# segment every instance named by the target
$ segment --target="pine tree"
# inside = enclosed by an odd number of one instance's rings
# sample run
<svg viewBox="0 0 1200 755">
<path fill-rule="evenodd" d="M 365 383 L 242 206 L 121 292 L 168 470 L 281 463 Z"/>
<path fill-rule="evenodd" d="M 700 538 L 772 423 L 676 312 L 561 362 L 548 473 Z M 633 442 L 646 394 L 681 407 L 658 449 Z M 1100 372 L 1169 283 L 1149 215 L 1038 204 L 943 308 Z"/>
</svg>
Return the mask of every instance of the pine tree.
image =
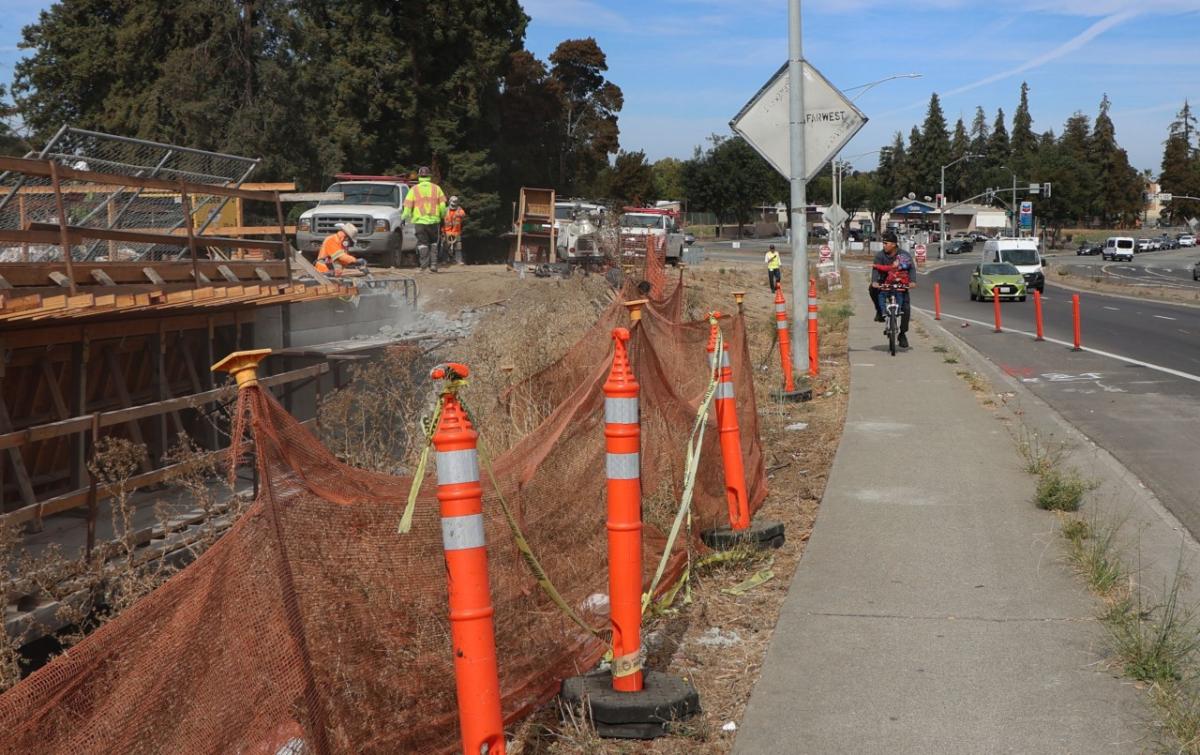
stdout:
<svg viewBox="0 0 1200 755">
<path fill-rule="evenodd" d="M 1191 140 L 1196 128 L 1196 120 L 1186 99 L 1183 107 L 1169 127 L 1169 134 L 1165 143 L 1159 182 L 1163 192 L 1189 196 L 1200 196 L 1200 158 Z M 1174 200 L 1164 208 L 1172 223 L 1180 223 L 1200 215 L 1200 203 L 1193 200 Z"/>
<path fill-rule="evenodd" d="M 1100 106 L 1099 112 L 1095 120 L 1089 150 L 1090 161 L 1096 170 L 1099 190 L 1093 212 L 1106 224 L 1119 223 L 1130 225 L 1136 223 L 1142 212 L 1144 205 L 1143 197 L 1144 183 L 1141 175 L 1130 165 L 1127 154 L 1117 143 L 1114 125 L 1109 114 L 1111 102 L 1105 93 Z"/>
<path fill-rule="evenodd" d="M 1011 150 L 1008 132 L 1005 123 L 1005 117 L 1002 109 L 998 109 L 996 117 L 989 137 L 987 150 L 988 162 L 991 167 L 1007 164 L 1011 156 Z"/>
<path fill-rule="evenodd" d="M 987 158 L 990 132 L 983 107 L 977 107 L 970 131 L 970 152 L 978 157 L 965 163 L 964 172 L 966 179 L 966 187 L 972 194 L 978 193 L 984 189 L 988 162 Z"/>
<path fill-rule="evenodd" d="M 1032 120 L 1029 109 L 1028 94 L 1029 88 L 1027 83 L 1023 82 L 1021 87 L 1019 104 L 1013 118 L 1013 126 L 1010 141 L 1010 148 L 1011 158 L 1014 164 L 1012 167 L 1022 173 L 1029 173 L 1032 166 L 1033 155 L 1037 146 L 1037 138 L 1032 129 Z"/>
<path fill-rule="evenodd" d="M 617 154 L 619 147 L 618 114 L 623 106 L 624 97 L 620 88 L 604 77 L 607 68 L 607 58 L 594 38 L 563 41 L 550 55 L 551 77 L 557 84 L 563 108 L 560 130 L 562 141 L 558 187 L 565 192 L 578 192 L 587 189 L 603 167 L 608 165 L 609 155 Z"/>
<path fill-rule="evenodd" d="M 947 171 L 946 186 L 947 194 L 956 200 L 960 201 L 971 195 L 971 177 L 969 171 L 971 159 L 965 159 L 970 152 L 970 139 L 964 123 L 961 116 L 956 123 L 950 143 L 949 161 L 962 160 Z"/>
<path fill-rule="evenodd" d="M 950 161 L 950 141 L 945 118 L 938 95 L 934 92 L 931 96 L 925 120 L 921 129 L 919 140 L 912 149 L 913 160 L 915 164 L 917 185 L 916 190 L 919 194 L 931 196 L 938 193 L 940 185 L 941 167 Z"/>
</svg>

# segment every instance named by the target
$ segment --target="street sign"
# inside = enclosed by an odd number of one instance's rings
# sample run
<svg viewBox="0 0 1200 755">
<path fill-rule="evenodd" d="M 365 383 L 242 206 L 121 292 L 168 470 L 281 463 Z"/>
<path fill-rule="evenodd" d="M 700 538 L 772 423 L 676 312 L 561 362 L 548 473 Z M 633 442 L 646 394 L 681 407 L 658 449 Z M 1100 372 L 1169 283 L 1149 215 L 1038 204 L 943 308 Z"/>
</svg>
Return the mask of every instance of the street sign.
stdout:
<svg viewBox="0 0 1200 755">
<path fill-rule="evenodd" d="M 806 180 L 811 180 L 866 123 L 867 117 L 806 60 L 803 64 L 805 124 L 804 129 Z M 769 82 L 760 90 L 731 122 L 732 129 L 741 136 L 784 177 L 790 177 L 790 122 L 788 65 L 786 63 Z"/>
<path fill-rule="evenodd" d="M 822 262 L 828 261 L 832 259 L 832 252 L 830 246 L 826 245 L 822 245 L 820 248 L 819 257 Z"/>
<path fill-rule="evenodd" d="M 1020 228 L 1027 230 L 1032 230 L 1033 224 L 1033 203 L 1028 201 L 1023 201 L 1020 205 Z"/>
<path fill-rule="evenodd" d="M 914 246 L 915 259 L 917 264 L 924 264 L 927 260 L 927 247 L 923 244 L 918 244 Z"/>
<path fill-rule="evenodd" d="M 837 204 L 833 204 L 826 209 L 822 215 L 823 220 L 829 224 L 831 228 L 836 228 L 841 226 L 850 216 Z"/>
<path fill-rule="evenodd" d="M 1169 202 L 1173 200 L 1173 193 L 1160 193 L 1156 196 L 1159 202 Z"/>
</svg>

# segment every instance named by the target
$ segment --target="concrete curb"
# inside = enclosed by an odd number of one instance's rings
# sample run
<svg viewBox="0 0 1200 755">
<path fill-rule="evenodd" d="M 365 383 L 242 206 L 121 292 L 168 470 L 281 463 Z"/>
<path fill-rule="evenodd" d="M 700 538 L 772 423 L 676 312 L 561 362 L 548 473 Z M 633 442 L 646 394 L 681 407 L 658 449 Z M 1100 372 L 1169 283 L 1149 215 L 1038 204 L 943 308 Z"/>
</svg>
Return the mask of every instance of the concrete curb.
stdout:
<svg viewBox="0 0 1200 755">
<path fill-rule="evenodd" d="M 1155 590 L 1170 583 L 1178 567 L 1186 575 L 1181 589 L 1187 606 L 1200 606 L 1200 543 L 1166 507 L 1156 495 L 1106 449 L 1097 444 L 1018 380 L 1002 370 L 981 353 L 927 313 L 913 308 L 922 323 L 939 336 L 953 336 L 945 339 L 966 365 L 983 375 L 995 387 L 1001 387 L 1018 398 L 1018 409 L 1003 402 L 1000 412 L 1050 443 L 1061 439 L 1071 445 L 1063 461 L 1099 483 L 1098 489 L 1089 495 L 1082 512 L 1096 511 L 1103 521 L 1123 522 L 1122 555 L 1140 584 Z"/>
</svg>

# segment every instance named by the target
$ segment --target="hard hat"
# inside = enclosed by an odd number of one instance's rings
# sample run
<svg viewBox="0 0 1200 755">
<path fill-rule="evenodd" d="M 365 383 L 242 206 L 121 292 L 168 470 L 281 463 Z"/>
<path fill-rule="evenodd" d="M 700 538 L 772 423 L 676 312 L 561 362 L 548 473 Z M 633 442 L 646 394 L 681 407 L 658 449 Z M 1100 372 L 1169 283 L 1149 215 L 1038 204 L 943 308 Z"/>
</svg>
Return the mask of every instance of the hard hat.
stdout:
<svg viewBox="0 0 1200 755">
<path fill-rule="evenodd" d="M 459 202 L 459 197 L 455 195 L 456 196 L 451 196 L 449 199 L 449 203 L 450 205 L 454 205 L 456 206 Z"/>
<path fill-rule="evenodd" d="M 431 177 L 432 173 L 430 168 L 426 166 L 421 166 L 418 171 L 418 177 Z"/>
<path fill-rule="evenodd" d="M 338 225 L 338 229 L 344 232 L 351 241 L 355 241 L 357 234 L 357 228 L 351 223 L 346 222 Z"/>
</svg>

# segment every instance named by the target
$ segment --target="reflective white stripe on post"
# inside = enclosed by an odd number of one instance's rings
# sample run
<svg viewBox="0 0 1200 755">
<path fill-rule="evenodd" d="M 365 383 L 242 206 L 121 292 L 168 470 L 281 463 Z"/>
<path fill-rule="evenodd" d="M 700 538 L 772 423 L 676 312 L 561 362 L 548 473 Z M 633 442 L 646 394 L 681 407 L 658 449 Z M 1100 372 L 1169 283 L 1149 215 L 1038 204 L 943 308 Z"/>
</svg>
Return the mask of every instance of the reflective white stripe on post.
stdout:
<svg viewBox="0 0 1200 755">
<path fill-rule="evenodd" d="M 436 457 L 438 484 L 443 485 L 478 482 L 480 478 L 477 451 L 473 449 L 466 449 L 457 451 L 437 452 Z"/>
<path fill-rule="evenodd" d="M 606 398 L 605 405 L 605 422 L 611 424 L 637 424 L 639 419 L 638 398 Z"/>
<path fill-rule="evenodd" d="M 732 382 L 719 382 L 715 391 L 715 399 L 731 399 L 735 398 L 734 390 L 734 386 Z"/>
<path fill-rule="evenodd" d="M 811 320 L 815 320 L 817 319 L 817 315 L 818 313 L 814 311 L 810 311 L 808 314 L 808 319 Z"/>
<path fill-rule="evenodd" d="M 786 320 L 777 320 L 776 324 L 777 330 L 788 330 L 788 324 Z"/>
<path fill-rule="evenodd" d="M 731 363 L 727 349 L 722 351 L 721 358 L 721 367 L 730 367 Z"/>
<path fill-rule="evenodd" d="M 786 313 L 786 303 L 775 304 L 775 311 L 778 313 Z"/>
<path fill-rule="evenodd" d="M 442 518 L 443 545 L 445 551 L 454 551 L 485 547 L 484 521 L 482 513 L 462 516 Z"/>
<path fill-rule="evenodd" d="M 640 462 L 639 453 L 631 453 L 623 454 L 607 453 L 606 458 L 606 464 L 607 478 L 615 480 L 631 480 L 640 478 Z"/>
</svg>

